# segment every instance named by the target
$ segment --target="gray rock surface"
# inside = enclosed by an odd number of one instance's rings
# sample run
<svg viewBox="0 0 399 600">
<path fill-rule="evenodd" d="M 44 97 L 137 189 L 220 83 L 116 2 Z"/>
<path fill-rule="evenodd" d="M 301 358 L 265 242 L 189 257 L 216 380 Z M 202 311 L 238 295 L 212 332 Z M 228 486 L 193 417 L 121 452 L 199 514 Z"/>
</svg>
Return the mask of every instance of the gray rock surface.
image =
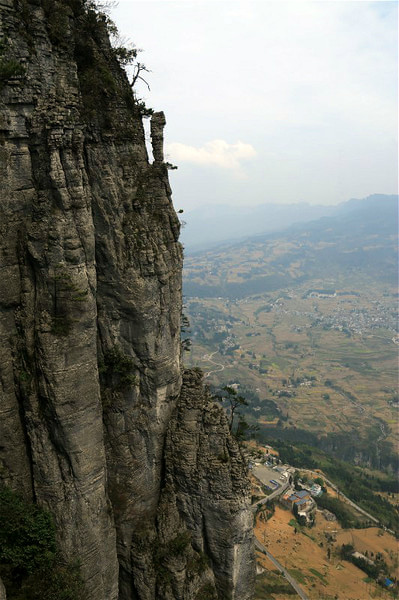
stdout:
<svg viewBox="0 0 399 600">
<path fill-rule="evenodd" d="M 6 600 L 6 591 L 3 583 L 1 579 L 0 580 L 0 600 Z"/>
<path fill-rule="evenodd" d="M 182 390 L 169 426 L 165 450 L 166 482 L 174 490 L 177 509 L 190 531 L 193 549 L 210 557 L 218 598 L 252 599 L 254 580 L 253 541 L 253 514 L 249 508 L 251 493 L 244 460 L 237 443 L 230 434 L 227 420 L 224 410 L 212 401 L 208 391 L 203 388 L 201 371 L 184 371 Z"/>
<path fill-rule="evenodd" d="M 219 409 L 210 408 L 204 399 L 197 376 L 188 376 L 182 393 L 180 334 L 182 249 L 178 240 L 180 224 L 173 208 L 162 146 L 163 112 L 152 120 L 154 165 L 148 162 L 141 111 L 109 44 L 105 20 L 84 8 L 79 1 L 0 0 L 1 69 L 12 60 L 23 67 L 0 81 L 0 481 L 49 509 L 55 517 L 60 545 L 66 558 L 79 557 L 88 600 L 202 599 L 217 589 L 217 598 L 249 599 L 252 557 L 245 468 Z M 223 446 L 229 457 L 219 465 L 215 455 Z"/>
<path fill-rule="evenodd" d="M 164 140 L 164 133 L 163 133 L 166 122 L 165 116 L 163 112 L 157 112 L 152 115 L 150 125 L 152 148 L 153 153 L 154 161 L 162 163 L 164 160 L 164 152 L 163 148 Z"/>
</svg>

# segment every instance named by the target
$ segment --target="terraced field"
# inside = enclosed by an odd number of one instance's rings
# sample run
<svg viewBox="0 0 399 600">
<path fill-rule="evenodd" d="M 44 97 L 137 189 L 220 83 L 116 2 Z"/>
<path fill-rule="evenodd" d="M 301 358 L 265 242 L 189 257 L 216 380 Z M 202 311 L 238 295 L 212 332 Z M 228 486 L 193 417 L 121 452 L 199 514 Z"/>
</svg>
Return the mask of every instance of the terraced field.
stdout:
<svg viewBox="0 0 399 600">
<path fill-rule="evenodd" d="M 396 468 L 398 408 L 397 365 L 399 342 L 397 316 L 397 226 L 397 198 L 380 196 L 348 203 L 335 216 L 293 226 L 283 232 L 254 237 L 188 256 L 185 261 L 184 286 L 188 316 L 191 321 L 192 350 L 185 361 L 204 369 L 208 382 L 216 387 L 236 383 L 249 402 L 246 412 L 247 421 L 260 427 L 259 437 L 265 440 L 269 437 L 306 443 L 352 462 L 389 471 Z"/>
<path fill-rule="evenodd" d="M 314 281 L 309 285 L 233 300 L 221 298 L 187 299 L 187 310 L 191 325 L 192 350 L 186 358 L 188 364 L 200 366 L 207 374 L 207 381 L 216 387 L 236 382 L 248 398 L 247 419 L 257 423 L 262 431 L 274 435 L 278 429 L 299 439 L 306 432 L 323 441 L 325 448 L 339 444 L 342 457 L 384 468 L 390 465 L 390 456 L 397 441 L 397 345 L 395 335 L 396 298 L 393 289 L 386 285 L 359 288 L 352 294 L 351 282 L 326 297 L 309 293 L 309 289 L 320 289 L 324 282 Z M 341 444 L 347 439 L 347 453 Z"/>
</svg>

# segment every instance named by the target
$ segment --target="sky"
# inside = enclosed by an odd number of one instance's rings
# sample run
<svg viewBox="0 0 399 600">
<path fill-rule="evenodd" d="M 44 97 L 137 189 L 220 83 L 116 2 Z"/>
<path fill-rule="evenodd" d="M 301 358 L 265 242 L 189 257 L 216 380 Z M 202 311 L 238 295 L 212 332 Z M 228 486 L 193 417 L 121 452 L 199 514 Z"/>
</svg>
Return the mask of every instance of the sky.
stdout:
<svg viewBox="0 0 399 600">
<path fill-rule="evenodd" d="M 396 2 L 377 1 L 321 0 L 310 2 L 302 0 L 229 1 L 225 0 L 120 0 L 109 13 L 119 29 L 124 43 L 132 43 L 141 50 L 138 58 L 151 71 L 145 75 L 151 91 L 142 84 L 135 92 L 154 110 L 163 110 L 166 116 L 165 143 L 166 160 L 178 166 L 178 170 L 170 172 L 175 208 L 192 209 L 211 204 L 246 205 L 305 202 L 313 204 L 336 204 L 354 197 L 361 198 L 374 193 L 397 193 L 397 134 L 398 6 Z"/>
</svg>

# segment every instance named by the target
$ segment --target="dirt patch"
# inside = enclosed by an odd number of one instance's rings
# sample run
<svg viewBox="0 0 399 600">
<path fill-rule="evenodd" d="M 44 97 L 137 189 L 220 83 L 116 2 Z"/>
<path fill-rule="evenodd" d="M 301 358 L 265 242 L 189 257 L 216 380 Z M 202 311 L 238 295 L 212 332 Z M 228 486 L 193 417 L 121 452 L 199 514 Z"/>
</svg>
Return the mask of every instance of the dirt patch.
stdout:
<svg viewBox="0 0 399 600">
<path fill-rule="evenodd" d="M 279 452 L 271 447 L 272 446 L 265 446 L 254 440 L 249 440 L 245 442 L 245 447 L 249 449 L 262 452 L 265 455 L 269 454 L 277 457 L 279 456 Z M 273 422 L 275 421 L 270 421 Z"/>
<path fill-rule="evenodd" d="M 275 513 L 271 519 L 265 523 L 258 519 L 255 531 L 257 538 L 282 565 L 287 568 L 312 600 L 318 600 L 325 598 L 344 600 L 368 600 L 376 597 L 389 598 L 390 594 L 372 582 L 367 582 L 365 573 L 352 564 L 345 561 L 341 561 L 336 551 L 337 543 L 329 542 L 327 538 L 334 539 L 339 539 L 344 532 L 337 522 L 328 522 L 321 514 L 317 513 L 316 525 L 312 529 L 302 528 L 296 530 L 293 525 L 295 521 L 291 513 L 277 506 Z M 372 543 L 377 543 L 374 552 L 384 547 L 384 542 L 372 531 Z M 262 564 L 265 568 L 276 568 L 266 566 L 271 563 L 265 558 L 261 558 Z M 353 530 L 364 535 L 361 539 L 367 539 L 367 530 Z M 391 548 L 393 536 L 388 546 L 388 534 L 386 534 L 385 543 L 386 548 Z"/>
<path fill-rule="evenodd" d="M 399 552 L 398 541 L 390 534 L 374 526 L 373 528 L 344 530 L 339 533 L 336 538 L 336 545 L 340 546 L 343 544 L 352 544 L 357 551 L 363 554 L 367 552 L 371 560 L 375 554 L 380 553 L 387 564 L 392 570 L 391 575 L 399 578 L 399 569 L 398 564 L 399 560 L 398 553 Z"/>
</svg>

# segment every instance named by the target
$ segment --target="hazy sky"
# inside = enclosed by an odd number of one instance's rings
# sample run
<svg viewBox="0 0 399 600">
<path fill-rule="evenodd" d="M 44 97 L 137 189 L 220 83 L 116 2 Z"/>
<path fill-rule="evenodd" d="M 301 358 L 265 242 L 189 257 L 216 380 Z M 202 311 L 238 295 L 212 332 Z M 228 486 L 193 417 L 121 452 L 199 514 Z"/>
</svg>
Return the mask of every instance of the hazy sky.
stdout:
<svg viewBox="0 0 399 600">
<path fill-rule="evenodd" d="M 123 36 L 144 51 L 138 57 L 151 71 L 147 77 L 152 92 L 141 86 L 137 92 L 154 110 L 164 110 L 168 123 L 165 131 L 167 160 L 179 166 L 171 175 L 175 208 L 192 208 L 214 203 L 245 204 L 304 201 L 320 204 L 333 204 L 355 197 L 363 197 L 373 193 L 397 193 L 397 3 L 382 1 L 245 1 L 205 0 L 152 1 L 120 0 L 111 15 Z"/>
</svg>

